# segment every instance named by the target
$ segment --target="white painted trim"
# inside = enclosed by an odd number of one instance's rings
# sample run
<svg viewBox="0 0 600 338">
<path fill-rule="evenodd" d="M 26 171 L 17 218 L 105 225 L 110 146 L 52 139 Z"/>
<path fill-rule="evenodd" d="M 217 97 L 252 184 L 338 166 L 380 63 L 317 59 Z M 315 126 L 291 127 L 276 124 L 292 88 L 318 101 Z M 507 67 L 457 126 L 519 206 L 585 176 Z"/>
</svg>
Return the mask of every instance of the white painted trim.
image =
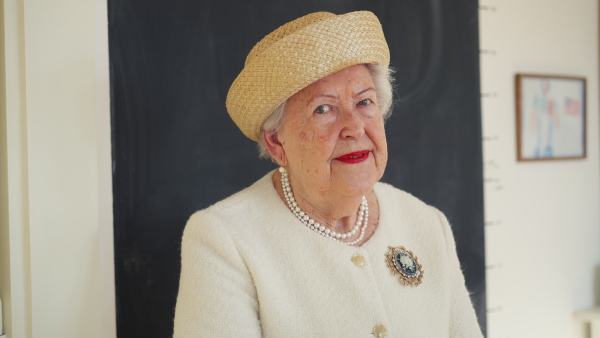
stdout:
<svg viewBox="0 0 600 338">
<path fill-rule="evenodd" d="M 38 74 L 27 73 L 41 68 L 40 55 L 33 55 L 33 69 L 27 69 L 26 46 L 28 40 L 32 47 L 40 47 L 39 29 L 33 21 L 40 14 L 34 3 L 21 0 L 5 0 L 0 3 L 3 9 L 4 61 L 0 67 L 4 67 L 6 107 L 6 135 L 0 135 L 6 137 L 8 213 L 9 261 L 8 273 L 10 280 L 10 295 L 6 326 L 8 338 L 32 338 L 35 323 L 38 331 L 44 331 L 49 323 L 44 321 L 43 306 L 34 302 L 32 290 L 32 248 L 30 217 L 30 201 L 37 188 L 38 206 L 40 196 L 44 197 L 51 188 L 30 186 L 31 170 L 37 171 L 38 182 L 40 177 L 40 168 L 30 168 L 31 146 L 28 140 L 37 135 L 29 135 L 28 118 L 37 123 L 46 121 L 38 109 L 31 117 L 27 108 L 28 99 L 37 100 L 38 108 L 41 99 L 39 90 L 34 92 L 38 97 L 28 97 L 27 76 L 33 76 L 38 86 L 45 80 Z M 88 234 L 98 233 L 98 257 L 89 256 L 100 265 L 90 264 L 100 280 L 87 286 L 98 293 L 90 296 L 86 303 L 97 308 L 86 312 L 94 327 L 84 327 L 95 333 L 95 337 L 116 337 L 116 322 L 114 276 L 111 143 L 107 5 L 106 0 L 95 0 L 91 6 L 94 21 L 90 38 L 94 39 L 93 45 L 92 76 L 93 95 L 91 124 L 94 135 L 96 156 L 91 188 L 79 190 L 93 194 L 85 197 L 97 204 L 90 209 L 93 229 L 79 232 L 81 238 L 73 237 L 78 241 L 85 241 Z M 52 287 L 46 288 L 43 279 L 36 279 L 37 295 L 46 297 Z M 62 231 L 80 230 L 77 223 L 63 227 Z M 63 278 L 66 284 L 78 280 L 67 273 Z M 42 263 L 44 250 L 38 249 L 38 265 Z M 26 34 L 26 28 L 35 27 L 33 38 Z M 45 230 L 38 224 L 38 243 Z M 38 221 L 45 216 L 45 210 L 37 210 Z M 85 169 L 85 158 L 74 163 Z M 59 248 L 60 244 L 55 241 L 47 244 Z M 66 131 L 71 131 L 81 126 L 68 126 Z M 34 303 L 38 309 L 37 318 L 33 312 Z M 94 319 L 88 315 L 94 312 L 100 315 Z M 65 322 L 57 325 L 68 324 L 68 317 L 64 317 Z M 53 175 L 63 180 L 66 175 Z M 41 140 L 37 134 L 38 147 Z M 41 149 L 37 150 L 38 161 Z M 74 20 L 75 25 L 83 21 Z M 83 49 L 75 49 L 75 54 Z M 78 328 L 70 328 L 74 333 Z"/>
<path fill-rule="evenodd" d="M 11 337 L 31 337 L 31 274 L 29 236 L 29 209 L 27 149 L 27 141 L 25 85 L 24 18 L 23 2 L 18 0 L 4 0 L 5 65 L 6 83 L 7 152 L 8 164 L 8 196 L 10 247 L 11 312 L 11 321 L 10 325 Z"/>
<path fill-rule="evenodd" d="M 110 112 L 110 87 L 108 33 L 107 0 L 95 0 L 95 62 L 96 118 L 98 169 L 98 220 L 101 287 L 101 332 L 98 337 L 116 337 L 116 316 L 114 268 L 113 209 L 111 135 Z"/>
</svg>

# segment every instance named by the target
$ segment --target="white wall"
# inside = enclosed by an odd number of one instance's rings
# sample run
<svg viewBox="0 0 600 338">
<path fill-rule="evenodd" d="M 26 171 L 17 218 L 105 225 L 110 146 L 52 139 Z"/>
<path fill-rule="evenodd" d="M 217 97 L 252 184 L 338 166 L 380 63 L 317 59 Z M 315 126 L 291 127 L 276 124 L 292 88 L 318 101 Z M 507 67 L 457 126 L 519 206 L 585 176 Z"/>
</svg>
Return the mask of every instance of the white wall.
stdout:
<svg viewBox="0 0 600 338">
<path fill-rule="evenodd" d="M 11 308 L 10 285 L 10 275 L 5 271 L 9 271 L 10 261 L 9 238 L 10 234 L 8 230 L 8 170 L 7 147 L 7 141 L 6 137 L 0 137 L 0 299 L 4 300 L 4 304 L 3 308 Z M 6 107 L 6 75 L 3 67 L 0 67 L 0 107 Z M 4 6 L 0 6 L 0 50 L 4 50 Z M 6 130 L 6 109 L 0 109 L 0 135 L 4 135 Z M 4 53 L 0 53 L 0 64 L 5 64 L 5 57 Z M 8 320 L 12 319 L 9 312 L 6 314 Z M 0 336 L 3 331 L 2 325 L 0 325 Z"/>
<path fill-rule="evenodd" d="M 594 283 L 600 283 L 595 276 L 596 266 L 600 265 L 600 191 L 598 85 L 598 0 L 482 0 L 480 14 L 481 73 L 483 117 L 485 176 L 486 180 L 486 245 L 488 300 L 488 337 L 576 337 L 572 315 L 574 311 L 594 306 Z M 587 78 L 587 155 L 587 159 L 528 163 L 516 161 L 515 100 L 514 77 L 515 73 L 529 73 L 582 76 Z"/>
<path fill-rule="evenodd" d="M 7 203 L 0 204 L 0 210 L 7 210 L 8 217 L 0 217 L 0 245 L 9 237 L 9 248 L 3 247 L 0 263 L 0 295 L 7 300 L 4 309 L 8 337 L 110 337 L 115 335 L 113 270 L 112 261 L 112 230 L 110 136 L 108 93 L 108 58 L 106 1 L 56 0 L 3 0 L 2 5 L 4 30 L 1 38 L 4 43 L 2 68 L 6 74 L 1 129 L 0 174 L 2 193 L 8 196 Z"/>
</svg>

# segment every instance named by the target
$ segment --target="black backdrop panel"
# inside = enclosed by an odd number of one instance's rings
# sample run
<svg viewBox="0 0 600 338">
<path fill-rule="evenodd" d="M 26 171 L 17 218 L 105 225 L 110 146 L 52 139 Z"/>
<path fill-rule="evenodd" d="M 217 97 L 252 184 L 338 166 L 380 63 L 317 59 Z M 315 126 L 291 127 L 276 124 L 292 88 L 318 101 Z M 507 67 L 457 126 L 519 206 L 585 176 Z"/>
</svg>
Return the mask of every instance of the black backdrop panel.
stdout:
<svg viewBox="0 0 600 338">
<path fill-rule="evenodd" d="M 108 0 L 112 117 L 115 261 L 118 337 L 171 337 L 180 266 L 180 240 L 185 222 L 191 214 L 248 186 L 275 166 L 268 161 L 258 159 L 255 144 L 240 133 L 226 113 L 225 101 L 228 88 L 243 66 L 245 57 L 253 45 L 275 28 L 291 20 L 314 11 L 330 11 L 338 14 L 358 10 L 372 10 L 381 20 L 392 53 L 392 64 L 397 70 L 397 90 L 393 115 L 386 125 L 390 158 L 383 180 L 407 191 L 444 211 L 453 226 L 460 258 L 481 325 L 485 328 L 485 276 L 483 222 L 483 192 L 479 81 L 478 19 L 477 0 L 284 0 Z"/>
</svg>

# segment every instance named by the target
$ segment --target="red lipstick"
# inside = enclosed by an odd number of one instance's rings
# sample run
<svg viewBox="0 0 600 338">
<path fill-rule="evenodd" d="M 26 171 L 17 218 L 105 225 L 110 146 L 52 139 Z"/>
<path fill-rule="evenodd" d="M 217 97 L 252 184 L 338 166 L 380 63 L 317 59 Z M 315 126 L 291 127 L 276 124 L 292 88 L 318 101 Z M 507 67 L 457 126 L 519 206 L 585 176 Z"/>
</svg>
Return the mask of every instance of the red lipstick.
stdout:
<svg viewBox="0 0 600 338">
<path fill-rule="evenodd" d="M 368 159 L 370 151 L 366 150 L 362 150 L 343 155 L 335 159 L 342 162 L 352 164 L 356 163 L 360 163 Z"/>
</svg>

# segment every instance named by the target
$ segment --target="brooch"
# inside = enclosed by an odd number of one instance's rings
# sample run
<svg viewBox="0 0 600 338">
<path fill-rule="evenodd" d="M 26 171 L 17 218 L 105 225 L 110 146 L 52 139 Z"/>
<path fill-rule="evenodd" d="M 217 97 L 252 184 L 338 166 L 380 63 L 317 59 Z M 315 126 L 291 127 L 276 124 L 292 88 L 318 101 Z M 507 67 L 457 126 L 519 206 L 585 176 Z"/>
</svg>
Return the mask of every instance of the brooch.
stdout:
<svg viewBox="0 0 600 338">
<path fill-rule="evenodd" d="M 399 276 L 400 282 L 404 285 L 418 286 L 422 281 L 424 272 L 422 266 L 418 262 L 417 257 L 410 251 L 401 246 L 399 247 L 390 247 L 386 255 L 386 261 L 388 266 L 394 274 Z"/>
</svg>

